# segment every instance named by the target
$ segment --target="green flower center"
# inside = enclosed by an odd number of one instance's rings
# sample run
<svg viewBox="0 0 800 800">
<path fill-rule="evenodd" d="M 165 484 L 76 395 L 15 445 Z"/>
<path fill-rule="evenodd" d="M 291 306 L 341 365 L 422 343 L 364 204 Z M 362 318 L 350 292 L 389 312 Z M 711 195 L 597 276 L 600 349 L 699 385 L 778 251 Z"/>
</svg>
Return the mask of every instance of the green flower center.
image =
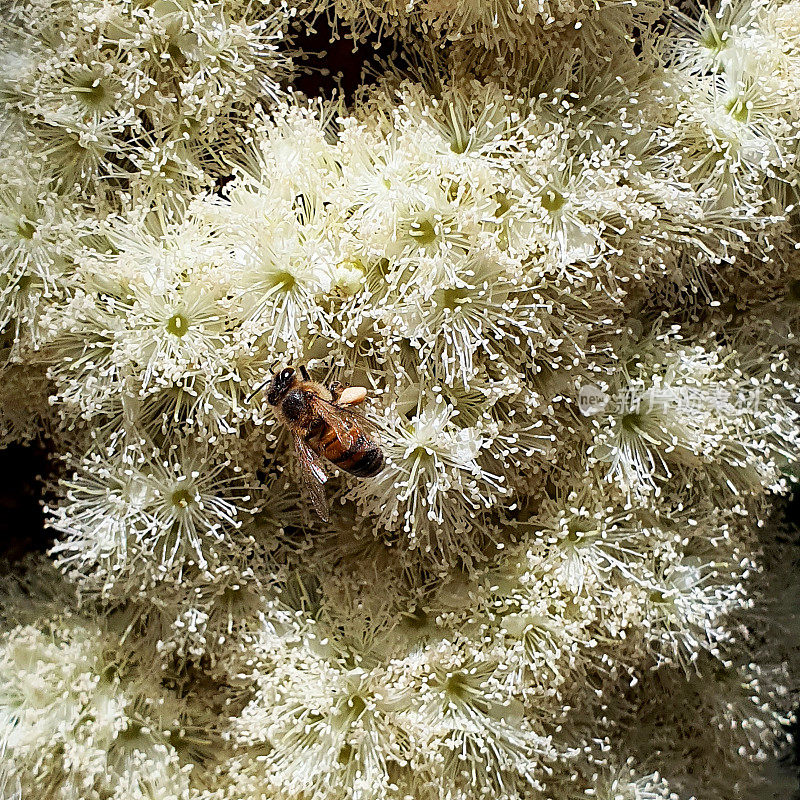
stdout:
<svg viewBox="0 0 800 800">
<path fill-rule="evenodd" d="M 288 271 L 284 270 L 275 273 L 271 279 L 271 287 L 279 287 L 286 291 L 290 291 L 296 287 L 297 283 L 296 277 Z"/>
<path fill-rule="evenodd" d="M 564 205 L 566 201 L 564 196 L 559 191 L 551 187 L 547 187 L 540 195 L 541 204 L 544 209 L 550 213 L 553 214 L 560 210 Z"/>
<path fill-rule="evenodd" d="M 349 763 L 353 755 L 353 750 L 352 746 L 348 744 L 344 744 L 340 749 L 337 758 L 338 764 L 345 765 Z"/>
<path fill-rule="evenodd" d="M 194 497 L 193 493 L 186 489 L 181 488 L 174 491 L 171 496 L 171 503 L 177 508 L 188 508 L 194 501 Z"/>
<path fill-rule="evenodd" d="M 412 629 L 420 629 L 425 627 L 429 621 L 427 613 L 421 608 L 417 607 L 409 613 L 404 616 L 404 621 L 407 626 Z"/>
<path fill-rule="evenodd" d="M 501 217 L 510 209 L 512 204 L 508 196 L 503 192 L 497 192 L 491 197 L 497 204 L 497 208 L 493 214 L 497 217 Z"/>
<path fill-rule="evenodd" d="M 142 724 L 133 720 L 129 720 L 126 728 L 118 734 L 118 740 L 130 745 L 132 743 L 141 741 L 144 737 Z"/>
<path fill-rule="evenodd" d="M 186 63 L 186 58 L 179 45 L 175 42 L 170 42 L 166 49 L 166 53 L 169 57 L 176 65 L 181 66 Z"/>
<path fill-rule="evenodd" d="M 78 100 L 85 104 L 88 108 L 97 109 L 101 108 L 110 100 L 110 90 L 100 81 L 95 82 L 96 78 L 90 78 L 77 83 L 73 93 Z"/>
<path fill-rule="evenodd" d="M 17 232 L 21 238 L 28 239 L 28 240 L 32 239 L 36 229 L 33 224 L 26 220 L 21 220 L 17 225 Z"/>
<path fill-rule="evenodd" d="M 167 740 L 174 749 L 178 751 L 184 751 L 187 745 L 187 737 L 178 729 L 174 729 L 169 731 L 167 738 Z"/>
<path fill-rule="evenodd" d="M 187 333 L 189 328 L 189 323 L 187 319 L 184 315 L 178 313 L 174 315 L 167 321 L 166 328 L 168 332 L 176 336 L 181 337 Z"/>
<path fill-rule="evenodd" d="M 457 138 L 453 138 L 450 143 L 450 148 L 453 153 L 458 154 L 463 154 L 467 148 L 467 142 Z"/>
<path fill-rule="evenodd" d="M 449 695 L 456 698 L 462 698 L 467 694 L 468 684 L 466 677 L 459 673 L 453 673 L 448 676 L 443 683 L 443 690 Z"/>
<path fill-rule="evenodd" d="M 623 416 L 621 422 L 622 426 L 625 430 L 633 432 L 641 428 L 643 421 L 643 415 L 638 413 L 628 413 Z"/>
<path fill-rule="evenodd" d="M 701 36 L 699 42 L 700 46 L 705 49 L 711 51 L 713 55 L 717 55 L 727 47 L 727 41 L 720 36 L 716 29 L 709 27 Z"/>
<path fill-rule="evenodd" d="M 92 151 L 86 139 L 87 144 L 83 143 L 77 134 L 69 131 L 65 131 L 64 143 L 62 149 L 64 153 L 63 160 L 65 164 L 71 161 L 79 163 L 84 161 Z M 93 145 L 95 153 L 106 152 L 101 147 L 99 142 L 95 142 Z"/>
<path fill-rule="evenodd" d="M 469 296 L 469 290 L 461 288 L 451 288 L 440 290 L 436 292 L 436 303 L 440 308 L 444 308 L 453 311 L 460 307 Z"/>
<path fill-rule="evenodd" d="M 229 586 L 223 592 L 221 599 L 223 604 L 227 604 L 232 605 L 237 603 L 243 595 L 243 589 L 240 587 L 236 588 Z"/>
<path fill-rule="evenodd" d="M 359 694 L 354 694 L 349 698 L 348 705 L 353 716 L 357 718 L 365 711 L 367 706 L 365 701 Z"/>
<path fill-rule="evenodd" d="M 409 460 L 414 460 L 426 463 L 433 461 L 434 457 L 431 452 L 430 449 L 423 444 L 417 444 L 408 454 Z M 414 429 L 409 426 L 409 433 Z"/>
<path fill-rule="evenodd" d="M 738 122 L 745 123 L 749 120 L 750 110 L 748 107 L 747 102 L 739 98 L 729 100 L 725 107 L 730 116 Z"/>
<path fill-rule="evenodd" d="M 567 531 L 566 540 L 571 543 L 575 544 L 584 539 L 591 529 L 591 525 L 588 520 L 578 519 L 573 519 L 567 523 Z"/>
<path fill-rule="evenodd" d="M 411 224 L 410 234 L 420 246 L 426 246 L 431 244 L 437 240 L 437 234 L 434 225 L 429 219 L 421 219 Z"/>
</svg>

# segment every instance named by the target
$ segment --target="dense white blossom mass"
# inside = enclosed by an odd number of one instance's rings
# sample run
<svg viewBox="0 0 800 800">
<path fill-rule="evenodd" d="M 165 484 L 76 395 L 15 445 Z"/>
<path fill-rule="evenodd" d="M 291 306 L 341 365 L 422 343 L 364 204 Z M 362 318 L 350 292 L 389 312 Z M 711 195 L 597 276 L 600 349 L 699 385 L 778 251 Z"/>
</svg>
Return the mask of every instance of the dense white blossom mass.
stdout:
<svg viewBox="0 0 800 800">
<path fill-rule="evenodd" d="M 796 479 L 800 436 L 800 172 L 800 3 L 795 0 L 736 0 L 718 5 L 507 0 L 241 2 L 236 0 L 10 0 L 0 23 L 0 444 L 46 441 L 56 467 L 42 502 L 56 542 L 47 556 L 0 567 L 0 798 L 7 800 L 731 800 L 777 789 L 776 760 L 787 751 L 800 674 L 797 548 L 776 510 Z M 364 387 L 386 466 L 369 480 L 330 467 L 328 521 L 311 512 L 290 438 L 258 389 L 280 367 L 304 364 L 318 381 Z M 311 26 L 326 14 L 337 33 L 394 43 L 394 63 L 381 62 L 354 97 L 308 98 L 292 88 L 298 19 Z"/>
</svg>

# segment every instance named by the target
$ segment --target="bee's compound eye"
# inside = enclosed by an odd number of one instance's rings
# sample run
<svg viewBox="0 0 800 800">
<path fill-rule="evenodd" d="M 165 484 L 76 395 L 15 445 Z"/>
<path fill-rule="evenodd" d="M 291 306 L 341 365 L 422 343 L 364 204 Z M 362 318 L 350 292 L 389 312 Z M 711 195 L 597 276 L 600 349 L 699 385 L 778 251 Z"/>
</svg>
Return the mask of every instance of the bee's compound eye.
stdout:
<svg viewBox="0 0 800 800">
<path fill-rule="evenodd" d="M 282 396 L 291 388 L 294 383 L 295 370 L 291 368 L 287 368 L 282 370 L 276 374 L 270 385 L 267 396 L 267 401 L 271 404 L 276 406 Z"/>
</svg>

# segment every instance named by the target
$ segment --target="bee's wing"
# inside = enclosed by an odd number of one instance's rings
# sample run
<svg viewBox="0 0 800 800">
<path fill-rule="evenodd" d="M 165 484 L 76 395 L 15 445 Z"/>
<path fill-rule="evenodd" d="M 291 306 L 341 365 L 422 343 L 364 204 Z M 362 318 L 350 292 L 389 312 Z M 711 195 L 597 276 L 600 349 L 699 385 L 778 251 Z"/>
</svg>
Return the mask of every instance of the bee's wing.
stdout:
<svg viewBox="0 0 800 800">
<path fill-rule="evenodd" d="M 328 478 L 317 455 L 299 435 L 293 435 L 295 449 L 300 464 L 302 481 L 314 509 L 325 522 L 329 519 L 328 507 L 323 486 Z"/>
<path fill-rule="evenodd" d="M 374 437 L 375 424 L 368 420 L 365 415 L 349 406 L 341 405 L 328 401 L 318 396 L 315 396 L 310 400 L 315 411 L 334 431 L 337 437 L 347 450 L 354 445 L 359 433 Z"/>
<path fill-rule="evenodd" d="M 378 424 L 370 419 L 361 411 L 356 409 L 351 406 L 337 406 L 343 416 L 349 425 L 359 430 L 371 439 L 376 443 L 380 443 Z"/>
</svg>

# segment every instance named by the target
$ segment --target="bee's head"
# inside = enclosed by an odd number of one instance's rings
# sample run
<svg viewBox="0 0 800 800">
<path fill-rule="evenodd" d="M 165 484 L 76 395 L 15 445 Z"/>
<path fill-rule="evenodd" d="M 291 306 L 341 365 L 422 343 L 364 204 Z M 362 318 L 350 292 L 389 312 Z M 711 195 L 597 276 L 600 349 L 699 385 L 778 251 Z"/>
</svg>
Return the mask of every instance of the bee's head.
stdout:
<svg viewBox="0 0 800 800">
<path fill-rule="evenodd" d="M 292 368 L 286 368 L 277 373 L 272 380 L 269 385 L 267 393 L 267 400 L 270 405 L 276 406 L 294 384 L 296 379 L 296 370 Z"/>
</svg>

